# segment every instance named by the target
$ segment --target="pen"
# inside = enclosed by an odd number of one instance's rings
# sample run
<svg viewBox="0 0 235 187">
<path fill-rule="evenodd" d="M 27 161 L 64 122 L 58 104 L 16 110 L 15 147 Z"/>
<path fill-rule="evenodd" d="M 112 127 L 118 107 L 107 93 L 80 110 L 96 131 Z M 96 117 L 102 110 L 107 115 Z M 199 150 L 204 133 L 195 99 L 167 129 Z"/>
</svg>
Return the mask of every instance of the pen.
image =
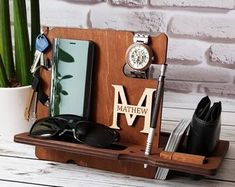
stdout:
<svg viewBox="0 0 235 187">
<path fill-rule="evenodd" d="M 151 150 L 154 136 L 156 127 L 156 123 L 158 118 L 158 116 L 160 112 L 161 99 L 162 99 L 164 88 L 164 83 L 165 75 L 167 64 L 162 64 L 161 71 L 161 73 L 158 80 L 157 91 L 156 89 L 154 104 L 153 112 L 151 120 L 150 127 L 147 139 L 146 147 L 145 151 L 145 155 L 149 155 L 151 154 Z"/>
</svg>

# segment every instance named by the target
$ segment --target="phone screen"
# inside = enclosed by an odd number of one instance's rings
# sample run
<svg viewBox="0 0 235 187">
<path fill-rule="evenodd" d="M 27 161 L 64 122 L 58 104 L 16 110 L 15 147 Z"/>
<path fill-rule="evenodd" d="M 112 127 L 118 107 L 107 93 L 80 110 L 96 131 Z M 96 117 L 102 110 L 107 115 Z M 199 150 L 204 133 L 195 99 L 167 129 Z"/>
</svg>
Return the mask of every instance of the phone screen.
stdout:
<svg viewBox="0 0 235 187">
<path fill-rule="evenodd" d="M 79 40 L 75 40 L 56 38 L 54 41 L 53 56 L 52 75 L 51 82 L 51 86 L 50 115 L 53 116 L 61 114 L 73 114 L 89 118 L 90 102 L 91 89 L 92 77 L 92 73 L 94 50 L 94 45 L 91 41 Z"/>
</svg>

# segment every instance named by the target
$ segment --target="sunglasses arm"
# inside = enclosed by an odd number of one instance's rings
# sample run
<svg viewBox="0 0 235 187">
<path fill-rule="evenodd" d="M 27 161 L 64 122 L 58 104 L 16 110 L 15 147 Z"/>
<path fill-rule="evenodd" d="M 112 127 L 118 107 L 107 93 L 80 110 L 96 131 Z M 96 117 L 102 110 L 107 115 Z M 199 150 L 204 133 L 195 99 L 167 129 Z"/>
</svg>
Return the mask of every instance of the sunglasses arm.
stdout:
<svg viewBox="0 0 235 187">
<path fill-rule="evenodd" d="M 68 132 L 72 132 L 73 134 L 74 139 L 78 140 L 77 141 L 82 143 L 81 140 L 80 141 L 76 135 L 75 129 L 64 129 L 60 134 L 59 132 L 59 136 L 61 136 L 65 133 Z"/>
</svg>

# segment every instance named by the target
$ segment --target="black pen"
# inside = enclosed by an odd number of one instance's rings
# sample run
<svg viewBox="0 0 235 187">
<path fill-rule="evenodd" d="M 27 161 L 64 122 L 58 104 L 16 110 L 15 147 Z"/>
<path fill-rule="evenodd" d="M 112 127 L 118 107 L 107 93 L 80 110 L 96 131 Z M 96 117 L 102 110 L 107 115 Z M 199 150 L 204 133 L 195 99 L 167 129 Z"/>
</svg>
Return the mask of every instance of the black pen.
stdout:
<svg viewBox="0 0 235 187">
<path fill-rule="evenodd" d="M 151 150 L 154 136 L 156 127 L 157 120 L 159 116 L 160 112 L 160 107 L 163 94 L 164 90 L 164 83 L 165 75 L 167 64 L 162 64 L 161 71 L 158 81 L 157 89 L 155 94 L 154 107 L 152 112 L 152 116 L 151 120 L 150 127 L 148 135 L 146 147 L 145 151 L 145 155 L 149 155 L 151 154 Z"/>
</svg>

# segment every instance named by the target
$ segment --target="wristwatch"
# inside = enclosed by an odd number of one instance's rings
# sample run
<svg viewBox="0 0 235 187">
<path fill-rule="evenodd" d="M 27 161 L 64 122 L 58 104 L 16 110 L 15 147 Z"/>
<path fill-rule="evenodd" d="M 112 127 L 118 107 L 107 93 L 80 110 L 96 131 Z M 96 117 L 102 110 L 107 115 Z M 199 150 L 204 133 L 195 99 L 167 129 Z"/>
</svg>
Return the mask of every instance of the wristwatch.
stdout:
<svg viewBox="0 0 235 187">
<path fill-rule="evenodd" d="M 148 69 L 154 58 L 153 59 L 153 54 L 152 50 L 149 45 L 148 47 L 148 42 L 149 36 L 145 34 L 142 34 L 136 33 L 133 38 L 133 44 L 129 46 L 126 52 L 125 59 L 127 64 L 129 68 L 131 73 L 135 75 L 136 77 L 147 78 L 147 73 Z"/>
</svg>

